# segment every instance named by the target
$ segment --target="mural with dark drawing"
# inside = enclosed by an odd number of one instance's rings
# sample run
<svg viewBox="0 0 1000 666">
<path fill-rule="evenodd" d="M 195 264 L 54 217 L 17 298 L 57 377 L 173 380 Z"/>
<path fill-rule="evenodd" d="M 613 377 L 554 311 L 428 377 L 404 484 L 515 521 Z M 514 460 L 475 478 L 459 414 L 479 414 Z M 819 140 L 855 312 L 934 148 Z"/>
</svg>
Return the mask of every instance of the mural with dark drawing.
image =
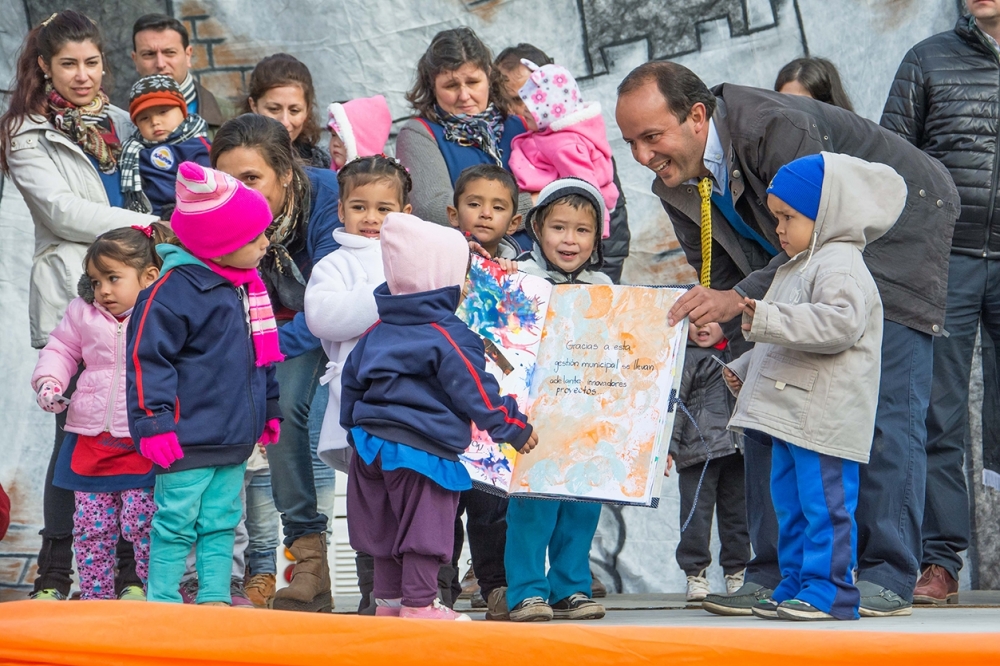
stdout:
<svg viewBox="0 0 1000 666">
<path fill-rule="evenodd" d="M 601 74 L 609 72 L 604 52 L 607 47 L 646 39 L 648 50 L 647 60 L 667 59 L 701 50 L 700 25 L 724 18 L 728 23 L 730 36 L 737 37 L 777 27 L 779 0 L 668 0 L 660 2 L 650 2 L 646 0 L 578 0 L 583 25 L 587 62 L 591 74 Z M 795 1 L 795 10 L 797 15 L 798 7 Z"/>
</svg>

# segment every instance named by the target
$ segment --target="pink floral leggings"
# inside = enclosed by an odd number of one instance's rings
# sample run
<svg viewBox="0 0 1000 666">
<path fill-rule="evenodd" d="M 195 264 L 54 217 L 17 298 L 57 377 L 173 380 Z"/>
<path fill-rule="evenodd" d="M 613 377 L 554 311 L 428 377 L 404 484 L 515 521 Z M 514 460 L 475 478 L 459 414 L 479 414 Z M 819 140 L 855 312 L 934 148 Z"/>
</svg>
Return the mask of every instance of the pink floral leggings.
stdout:
<svg viewBox="0 0 1000 666">
<path fill-rule="evenodd" d="M 116 599 L 114 581 L 115 557 L 116 544 L 120 534 L 134 546 L 137 576 L 145 583 L 148 576 L 151 520 L 155 511 L 152 488 L 142 488 L 115 492 L 96 493 L 92 492 L 75 492 L 74 545 L 79 573 L 82 599 Z"/>
</svg>

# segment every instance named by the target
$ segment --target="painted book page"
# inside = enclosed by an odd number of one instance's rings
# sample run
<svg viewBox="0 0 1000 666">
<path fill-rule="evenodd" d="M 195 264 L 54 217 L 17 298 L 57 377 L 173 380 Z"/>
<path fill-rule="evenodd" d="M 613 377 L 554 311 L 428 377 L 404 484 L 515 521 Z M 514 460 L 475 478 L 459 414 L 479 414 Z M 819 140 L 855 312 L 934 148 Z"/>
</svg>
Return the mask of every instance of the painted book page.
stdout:
<svg viewBox="0 0 1000 666">
<path fill-rule="evenodd" d="M 510 493 L 650 506 L 658 498 L 674 415 L 670 402 L 671 392 L 680 390 L 687 321 L 668 328 L 667 312 L 685 289 L 589 285 L 558 285 L 553 289 L 531 384 L 529 418 L 540 440 L 536 450 L 516 459 Z"/>
<path fill-rule="evenodd" d="M 521 273 L 508 275 L 495 263 L 475 258 L 472 263 L 462 302 L 456 314 L 483 339 L 486 350 L 486 369 L 498 380 L 501 395 L 515 395 L 520 410 L 526 411 L 531 374 L 534 368 L 552 285 L 543 279 Z M 480 430 L 473 424 L 471 445 L 461 457 L 476 487 L 497 494 L 506 494 L 509 489 L 514 462 L 519 454 L 507 443 L 495 444 L 486 432 Z"/>
</svg>

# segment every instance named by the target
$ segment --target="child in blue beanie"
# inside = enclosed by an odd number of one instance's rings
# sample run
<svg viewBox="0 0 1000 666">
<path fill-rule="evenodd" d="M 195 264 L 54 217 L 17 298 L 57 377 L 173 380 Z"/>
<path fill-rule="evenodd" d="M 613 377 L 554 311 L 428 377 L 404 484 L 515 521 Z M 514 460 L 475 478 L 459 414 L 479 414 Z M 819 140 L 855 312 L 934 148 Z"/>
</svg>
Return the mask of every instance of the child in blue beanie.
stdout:
<svg viewBox="0 0 1000 666">
<path fill-rule="evenodd" d="M 733 363 L 734 372 L 723 371 L 728 385 L 738 398 L 730 429 L 754 429 L 772 437 L 771 492 L 779 527 L 778 557 L 782 578 L 771 598 L 758 601 L 751 612 L 764 619 L 809 620 L 858 620 L 860 595 L 853 578 L 856 558 L 859 465 L 868 462 L 873 437 L 880 373 L 883 310 L 877 287 L 861 256 L 866 245 L 888 232 L 903 209 L 907 193 L 905 182 L 892 168 L 840 154 L 822 153 L 797 159 L 779 170 L 768 189 L 768 206 L 777 220 L 777 235 L 790 260 L 778 269 L 764 300 L 744 299 L 742 331 L 756 346 Z"/>
</svg>

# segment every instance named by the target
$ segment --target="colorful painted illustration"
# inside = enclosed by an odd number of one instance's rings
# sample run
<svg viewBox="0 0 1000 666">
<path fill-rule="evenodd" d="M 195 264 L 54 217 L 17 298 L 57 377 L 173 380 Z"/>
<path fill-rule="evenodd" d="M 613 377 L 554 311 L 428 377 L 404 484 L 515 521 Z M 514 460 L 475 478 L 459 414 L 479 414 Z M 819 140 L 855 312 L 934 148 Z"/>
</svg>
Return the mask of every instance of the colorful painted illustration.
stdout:
<svg viewBox="0 0 1000 666">
<path fill-rule="evenodd" d="M 668 328 L 667 313 L 684 289 L 588 285 L 557 285 L 552 292 L 529 394 L 530 402 L 529 417 L 539 437 L 538 447 L 529 455 L 516 459 L 509 493 L 652 506 L 659 494 L 674 415 L 670 402 L 671 392 L 680 389 L 687 321 Z"/>
<path fill-rule="evenodd" d="M 462 302 L 456 314 L 484 339 L 487 369 L 497 379 L 502 394 L 515 396 L 521 409 L 526 411 L 528 392 L 552 287 L 546 280 L 520 273 L 508 275 L 495 263 L 476 258 L 472 263 Z M 508 491 L 517 453 L 508 443 L 495 444 L 488 434 L 472 426 L 472 442 L 462 458 L 475 486 L 488 492 L 504 494 Z"/>
</svg>

